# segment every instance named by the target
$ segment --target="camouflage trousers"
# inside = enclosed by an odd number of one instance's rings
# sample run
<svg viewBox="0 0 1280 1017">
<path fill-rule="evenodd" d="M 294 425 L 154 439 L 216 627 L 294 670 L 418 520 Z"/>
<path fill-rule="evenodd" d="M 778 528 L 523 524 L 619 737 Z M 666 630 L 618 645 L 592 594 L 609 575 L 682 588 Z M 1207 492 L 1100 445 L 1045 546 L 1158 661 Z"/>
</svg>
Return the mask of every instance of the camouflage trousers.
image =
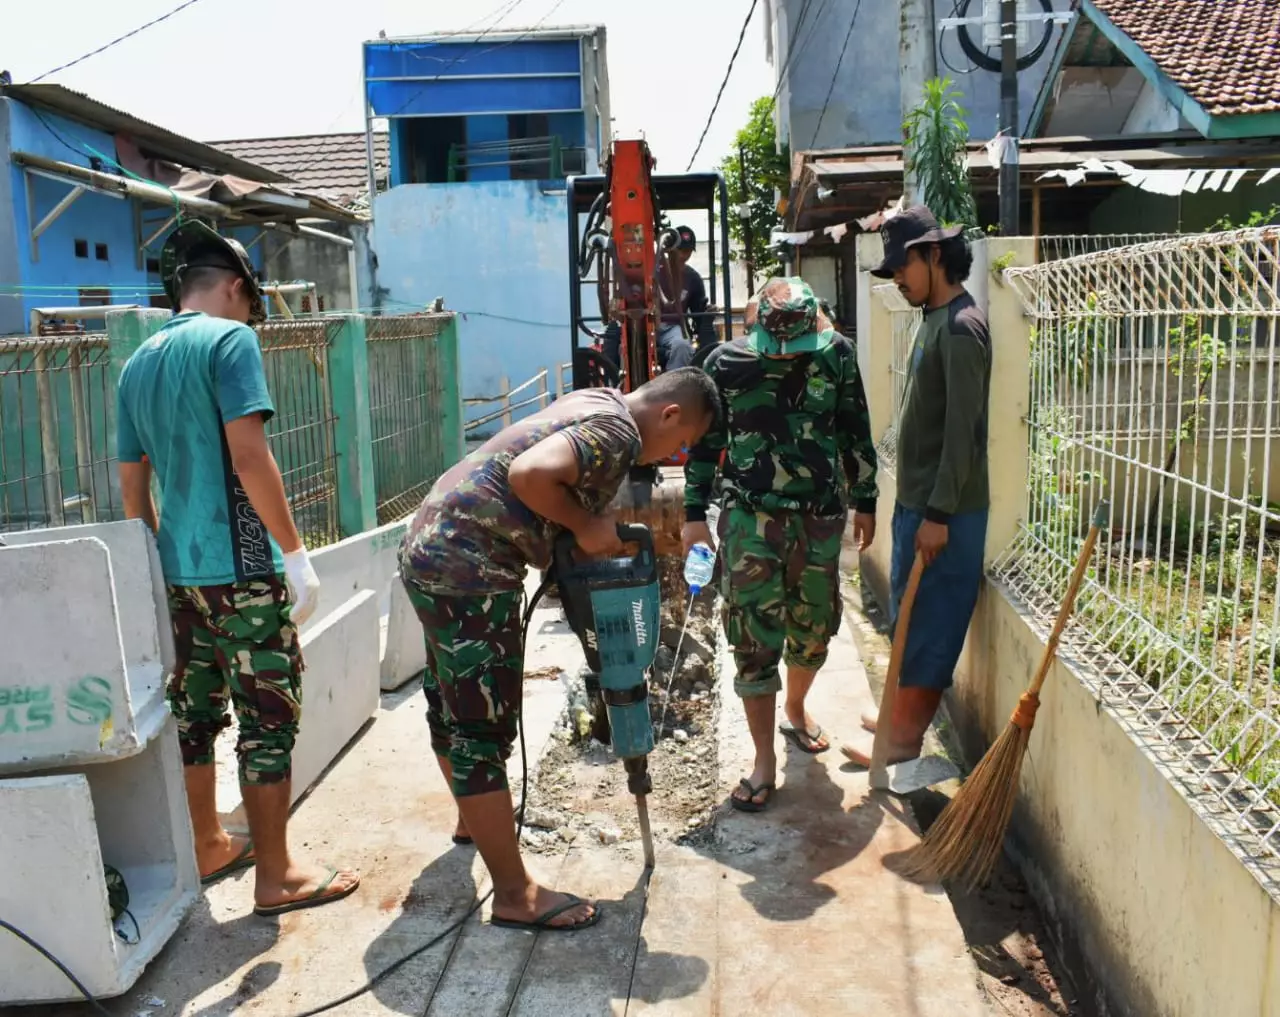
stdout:
<svg viewBox="0 0 1280 1017">
<path fill-rule="evenodd" d="M 234 707 L 239 727 L 237 750 L 241 783 L 253 785 L 276 783 L 291 777 L 291 753 L 297 736 L 301 709 L 301 677 L 304 667 L 297 630 L 290 619 L 287 586 L 282 578 L 207 586 L 168 586 L 168 595 L 177 661 L 167 687 L 167 699 L 177 722 L 184 765 L 204 765 L 214 762 L 214 743 L 219 733 L 229 725 L 228 699 Z"/>
<path fill-rule="evenodd" d="M 407 577 L 403 583 L 424 630 L 427 661 L 423 679 L 432 749 L 437 756 L 448 761 L 452 772 L 452 791 L 456 798 L 508 789 L 506 765 L 517 736 L 523 684 L 522 590 L 463 596 L 432 594 Z"/>
<path fill-rule="evenodd" d="M 839 561 L 845 516 L 819 517 L 792 511 L 756 511 L 733 505 L 721 514 L 719 559 L 723 622 L 728 643 L 733 647 L 736 665 L 735 690 L 742 697 L 776 694 L 782 687 L 778 663 L 816 670 L 825 663 L 829 643 L 839 630 L 843 608 L 839 584 Z"/>
</svg>

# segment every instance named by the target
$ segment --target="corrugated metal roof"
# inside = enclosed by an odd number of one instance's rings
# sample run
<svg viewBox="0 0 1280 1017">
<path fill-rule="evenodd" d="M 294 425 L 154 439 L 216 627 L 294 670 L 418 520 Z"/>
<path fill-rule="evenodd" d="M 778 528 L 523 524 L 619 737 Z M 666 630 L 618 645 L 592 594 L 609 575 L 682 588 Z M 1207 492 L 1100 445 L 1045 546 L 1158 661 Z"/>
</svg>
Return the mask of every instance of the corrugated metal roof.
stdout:
<svg viewBox="0 0 1280 1017">
<path fill-rule="evenodd" d="M 280 174 L 133 116 L 61 85 L 41 83 L 37 84 L 0 86 L 0 93 L 24 104 L 48 110 L 112 134 L 120 133 L 129 137 L 140 147 L 161 158 L 168 159 L 196 169 L 263 182 L 285 182 L 286 178 Z"/>
<path fill-rule="evenodd" d="M 318 135 L 218 141 L 210 143 L 220 150 L 269 169 L 310 190 L 326 194 L 341 204 L 351 206 L 368 191 L 368 168 L 365 133 L 339 133 Z M 386 185 L 389 163 L 389 136 L 385 133 L 374 133 L 374 158 L 379 186 Z"/>
</svg>

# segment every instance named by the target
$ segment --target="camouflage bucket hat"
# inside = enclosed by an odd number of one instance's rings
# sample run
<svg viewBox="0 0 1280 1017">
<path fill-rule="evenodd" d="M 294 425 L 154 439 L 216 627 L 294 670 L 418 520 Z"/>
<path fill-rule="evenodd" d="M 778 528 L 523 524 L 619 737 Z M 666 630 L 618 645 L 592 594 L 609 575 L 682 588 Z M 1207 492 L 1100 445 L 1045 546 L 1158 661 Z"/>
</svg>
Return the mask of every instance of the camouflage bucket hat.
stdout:
<svg viewBox="0 0 1280 1017">
<path fill-rule="evenodd" d="M 819 303 L 811 287 L 799 277 L 771 279 L 761 290 L 755 324 L 748 334 L 748 345 L 759 354 L 766 356 L 784 356 L 821 350 L 833 342 L 834 334 L 830 328 L 818 331 Z"/>
<path fill-rule="evenodd" d="M 178 308 L 182 274 L 189 269 L 203 267 L 222 268 L 235 272 L 243 278 L 249 286 L 250 304 L 250 325 L 255 325 L 267 320 L 261 289 L 248 253 L 238 241 L 221 235 L 201 221 L 191 221 L 178 226 L 166 239 L 160 258 L 160 272 L 165 291 L 174 309 Z"/>
</svg>

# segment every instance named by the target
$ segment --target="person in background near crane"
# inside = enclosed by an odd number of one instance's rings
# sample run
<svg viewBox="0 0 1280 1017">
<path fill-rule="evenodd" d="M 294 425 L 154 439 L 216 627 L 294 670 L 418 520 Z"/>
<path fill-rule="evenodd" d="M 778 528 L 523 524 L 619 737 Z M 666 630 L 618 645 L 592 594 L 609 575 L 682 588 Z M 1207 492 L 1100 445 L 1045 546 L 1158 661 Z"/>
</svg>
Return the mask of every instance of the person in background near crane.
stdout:
<svg viewBox="0 0 1280 1017">
<path fill-rule="evenodd" d="M 713 317 L 703 279 L 689 263 L 697 244 L 695 233 L 690 227 L 678 227 L 679 242 L 672 256 L 681 275 L 679 294 L 671 279 L 671 272 L 665 258 L 659 275 L 661 294 L 673 297 L 671 301 L 661 300 L 661 321 L 656 340 L 658 363 L 661 370 L 672 370 L 691 365 L 695 351 L 694 345 L 685 334 L 686 320 L 692 319 L 698 349 L 712 346 L 717 342 Z M 616 322 L 609 322 L 601 349 L 613 363 L 620 366 L 621 350 L 621 326 Z"/>
<path fill-rule="evenodd" d="M 915 759 L 945 691 L 950 685 L 976 603 L 982 575 L 989 506 L 987 445 L 988 409 L 992 359 L 987 318 L 963 285 L 972 267 L 972 253 L 960 227 L 941 228 L 927 207 L 915 206 L 887 221 L 881 230 L 886 254 L 872 275 L 893 280 L 907 301 L 925 312 L 913 345 L 897 441 L 897 498 L 893 516 L 890 621 L 894 625 L 917 550 L 926 563 L 914 607 L 914 618 L 922 620 L 910 627 L 891 724 L 889 763 Z M 844 756 L 861 766 L 870 766 L 871 738 L 866 735 L 859 744 L 842 745 Z M 862 718 L 862 727 L 874 734 L 877 718 L 871 713 Z"/>
<path fill-rule="evenodd" d="M 268 445 L 263 426 L 274 413 L 257 336 L 248 325 L 265 319 L 261 293 L 244 248 L 198 221 L 179 226 L 168 238 L 160 256 L 163 284 L 177 315 L 138 348 L 123 367 L 118 388 L 119 485 L 127 518 L 143 519 L 155 534 L 168 594 L 177 657 L 167 696 L 177 722 L 199 871 L 204 884 L 256 863 L 255 911 L 266 916 L 328 903 L 350 895 L 360 883 L 356 873 L 296 862 L 287 848 L 287 823 L 291 799 L 291 755 L 299 726 L 303 664 L 297 630 L 318 604 L 320 584 L 292 518 L 279 469 Z M 230 836 L 219 821 L 215 796 L 214 741 L 228 724 L 227 699 L 234 704 L 239 724 L 239 775 L 252 840 Z M 162 496 L 163 518 L 158 518 L 150 490 L 153 470 Z"/>
<path fill-rule="evenodd" d="M 741 696 L 755 747 L 754 770 L 732 793 L 731 805 L 741 811 L 761 812 L 770 802 L 777 780 L 774 723 L 777 694 L 783 687 L 778 664 L 787 664 L 784 736 L 803 752 L 821 753 L 831 745 L 806 712 L 805 699 L 842 620 L 839 561 L 849 505 L 853 503 L 855 536 L 862 551 L 869 547 L 875 534 L 876 458 L 865 395 L 853 345 L 830 327 L 811 288 L 801 278 L 771 279 L 761 291 L 757 306 L 748 309 L 749 333 L 717 347 L 703 364 L 722 396 L 725 422 L 691 451 L 686 471 L 684 546 L 712 542 L 705 517 L 722 452 L 725 448 L 719 554 L 725 631 L 736 661 L 735 691 Z"/>
<path fill-rule="evenodd" d="M 493 879 L 493 923 L 509 927 L 574 930 L 596 923 L 601 912 L 595 904 L 541 887 L 525 869 L 518 845 L 505 766 L 518 732 L 523 676 L 522 609 L 526 568 L 548 568 L 556 536 L 568 530 L 582 551 L 593 556 L 620 551 L 616 518 L 606 510 L 633 464 L 659 462 L 697 441 L 719 418 L 719 397 L 709 378 L 697 368 L 670 371 L 627 394 L 606 387 L 576 391 L 505 429 L 444 474 L 428 493 L 409 528 L 399 554 L 402 580 L 424 629 L 428 661 L 424 676 L 432 748 L 459 807 L 454 843 L 477 845 Z"/>
</svg>

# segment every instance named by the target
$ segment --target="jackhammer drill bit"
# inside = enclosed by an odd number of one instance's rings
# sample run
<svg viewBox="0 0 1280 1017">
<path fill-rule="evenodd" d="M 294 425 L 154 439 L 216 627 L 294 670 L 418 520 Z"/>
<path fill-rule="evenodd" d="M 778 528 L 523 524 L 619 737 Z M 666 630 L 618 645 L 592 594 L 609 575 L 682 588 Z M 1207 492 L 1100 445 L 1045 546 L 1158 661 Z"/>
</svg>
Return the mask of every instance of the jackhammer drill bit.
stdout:
<svg viewBox="0 0 1280 1017">
<path fill-rule="evenodd" d="M 624 767 L 628 775 L 628 789 L 636 798 L 638 822 L 642 840 L 645 868 L 652 869 L 655 865 L 655 854 L 646 798 L 652 790 L 652 781 L 648 771 L 647 756 L 624 759 Z"/>
</svg>

